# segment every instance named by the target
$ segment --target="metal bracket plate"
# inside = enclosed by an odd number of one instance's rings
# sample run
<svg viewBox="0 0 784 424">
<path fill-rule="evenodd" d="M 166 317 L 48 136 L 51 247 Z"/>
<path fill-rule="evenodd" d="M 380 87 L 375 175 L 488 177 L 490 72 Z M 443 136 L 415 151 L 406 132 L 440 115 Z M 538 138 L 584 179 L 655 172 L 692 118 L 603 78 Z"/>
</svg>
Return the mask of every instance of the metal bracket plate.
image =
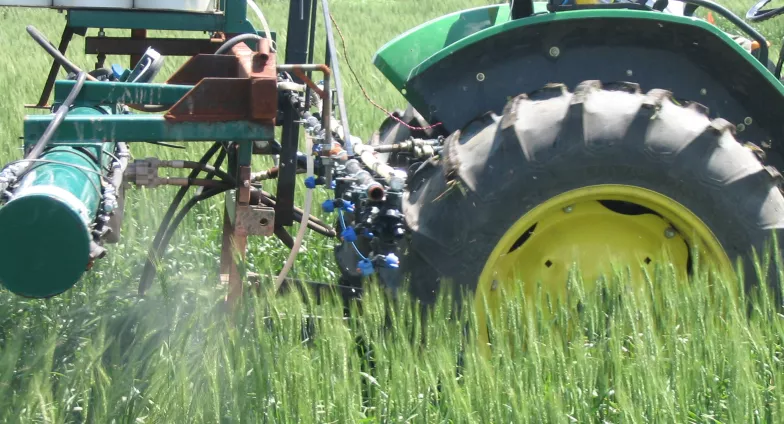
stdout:
<svg viewBox="0 0 784 424">
<path fill-rule="evenodd" d="M 235 218 L 236 220 L 236 229 L 250 236 L 272 236 L 274 232 L 274 219 L 275 213 L 273 208 L 261 206 L 250 205 L 238 207 Z"/>
<path fill-rule="evenodd" d="M 249 236 L 274 236 L 275 213 L 273 208 L 257 205 L 241 205 L 237 203 L 236 194 L 236 190 L 231 190 L 226 193 L 226 207 L 231 224 L 237 233 Z"/>
</svg>

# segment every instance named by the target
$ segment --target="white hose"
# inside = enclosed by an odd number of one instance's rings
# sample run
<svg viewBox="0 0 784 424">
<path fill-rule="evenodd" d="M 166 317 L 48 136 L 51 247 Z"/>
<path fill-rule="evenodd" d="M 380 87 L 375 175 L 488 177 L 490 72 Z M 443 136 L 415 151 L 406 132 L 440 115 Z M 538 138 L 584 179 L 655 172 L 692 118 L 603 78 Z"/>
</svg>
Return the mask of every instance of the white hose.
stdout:
<svg viewBox="0 0 784 424">
<path fill-rule="evenodd" d="M 270 43 L 270 48 L 273 52 L 277 52 L 273 42 L 271 35 L 270 27 L 261 10 L 255 2 L 255 0 L 247 0 L 247 4 L 253 11 L 257 17 L 260 21 L 265 32 L 265 36 Z"/>
<path fill-rule="evenodd" d="M 305 202 L 299 229 L 289 256 L 275 283 L 275 291 L 278 291 L 292 266 L 301 246 L 305 233 L 308 228 L 308 222 L 311 212 L 313 193 L 313 189 L 307 188 Z M 314 160 L 312 154 L 307 154 L 307 177 L 312 177 L 314 174 Z M 310 135 L 306 133 L 306 152 L 312 152 L 312 139 Z"/>
</svg>

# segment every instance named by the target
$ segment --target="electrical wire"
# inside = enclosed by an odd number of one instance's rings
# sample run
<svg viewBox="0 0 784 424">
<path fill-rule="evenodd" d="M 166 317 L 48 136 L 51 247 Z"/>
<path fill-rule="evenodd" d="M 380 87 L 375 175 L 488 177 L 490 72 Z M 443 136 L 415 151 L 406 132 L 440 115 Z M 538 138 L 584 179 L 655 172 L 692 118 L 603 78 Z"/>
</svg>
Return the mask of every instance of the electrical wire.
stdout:
<svg viewBox="0 0 784 424">
<path fill-rule="evenodd" d="M 343 34 L 337 22 L 330 12 L 329 16 L 336 29 L 341 40 L 344 55 L 344 59 L 348 67 L 350 72 L 356 81 L 366 100 L 386 115 L 412 131 L 423 131 L 438 127 L 443 124 L 439 122 L 424 127 L 412 126 L 396 116 L 380 105 L 371 98 L 363 86 L 352 66 L 349 60 L 347 45 Z"/>
</svg>

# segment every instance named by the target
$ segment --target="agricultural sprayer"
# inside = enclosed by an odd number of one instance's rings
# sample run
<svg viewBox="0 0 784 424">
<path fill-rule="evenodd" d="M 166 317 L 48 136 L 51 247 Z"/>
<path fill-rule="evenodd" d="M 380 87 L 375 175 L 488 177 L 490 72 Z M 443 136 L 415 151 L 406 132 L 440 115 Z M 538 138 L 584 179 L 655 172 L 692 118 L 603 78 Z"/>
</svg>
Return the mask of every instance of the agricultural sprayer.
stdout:
<svg viewBox="0 0 784 424">
<path fill-rule="evenodd" d="M 221 273 L 228 280 L 230 299 L 240 295 L 245 277 L 241 271 L 249 236 L 276 236 L 293 251 L 276 284 L 281 284 L 308 228 L 335 239 L 342 286 L 355 287 L 372 274 L 385 286 L 396 288 L 408 276 L 413 293 L 427 303 L 444 284 L 480 295 L 492 306 L 504 286 L 515 281 L 542 282 L 550 293 L 566 295 L 565 282 L 575 261 L 587 281 L 609 271 L 613 260 L 632 262 L 635 274 L 667 262 L 686 278 L 694 270 L 694 257 L 730 273 L 743 264 L 747 281 L 754 279 L 753 254 L 769 250 L 784 222 L 784 197 L 780 191 L 784 130 L 784 87 L 780 80 L 782 57 L 774 65 L 769 59 L 769 43 L 755 29 L 720 5 L 706 0 L 607 3 L 518 1 L 460 11 L 429 21 L 397 37 L 379 50 L 373 62 L 409 103 L 407 110 L 390 115 L 368 142 L 351 134 L 327 0 L 291 0 L 284 62 L 280 57 L 261 9 L 245 0 L 195 1 L 0 0 L 0 5 L 66 8 L 67 24 L 57 49 L 31 27 L 27 31 L 55 59 L 37 107 L 51 108 L 51 114 L 27 116 L 24 121 L 24 158 L 9 163 L 0 172 L 0 239 L 15 241 L 0 243 L 0 283 L 22 296 L 47 297 L 69 290 L 120 235 L 125 192 L 133 186 L 180 186 L 155 238 L 139 287 L 143 294 L 154 277 L 155 264 L 181 220 L 198 201 L 225 195 Z M 205 142 L 206 152 L 199 160 L 129 159 L 129 151 L 138 143 Z M 67 60 L 67 47 L 74 35 L 85 36 L 86 53 L 98 55 L 95 70 L 85 71 Z M 147 29 L 209 32 L 207 39 L 147 38 Z M 335 193 L 317 207 L 334 214 L 334 228 L 312 216 L 314 189 Z M 190 58 L 161 84 L 153 82 L 166 55 Z M 323 62 L 313 61 L 319 7 L 325 27 L 327 53 Z M 693 15 L 701 7 L 734 26 L 728 32 Z M 278 166 L 265 170 L 251 170 L 252 155 L 273 155 Z M 780 10 L 762 10 L 766 2 L 752 8 L 747 18 L 755 22 L 775 16 Z M 109 54 L 131 55 L 131 69 L 103 64 Z M 303 177 L 307 191 L 303 208 L 294 205 L 296 180 Z M 259 31 L 246 19 L 249 6 L 265 27 Z M 107 28 L 130 30 L 130 38 L 105 36 Z M 187 177 L 162 177 L 167 168 L 187 169 Z M 265 192 L 263 183 L 277 178 L 277 193 Z M 190 188 L 198 189 L 178 211 Z M 57 80 L 59 69 L 68 71 L 69 78 Z M 301 223 L 295 236 L 286 230 Z M 306 149 L 299 150 L 303 129 Z"/>
</svg>

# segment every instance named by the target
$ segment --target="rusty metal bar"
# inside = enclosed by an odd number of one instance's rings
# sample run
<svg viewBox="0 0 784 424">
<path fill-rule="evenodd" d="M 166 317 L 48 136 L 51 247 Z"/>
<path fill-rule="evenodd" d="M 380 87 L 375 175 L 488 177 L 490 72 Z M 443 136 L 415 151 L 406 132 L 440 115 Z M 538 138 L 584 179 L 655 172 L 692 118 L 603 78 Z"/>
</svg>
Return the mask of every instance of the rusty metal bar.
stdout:
<svg viewBox="0 0 784 424">
<path fill-rule="evenodd" d="M 200 54 L 213 54 L 222 43 L 221 39 L 192 39 L 170 38 L 150 38 L 144 39 L 121 37 L 85 37 L 85 54 L 131 55 L 142 56 L 148 48 L 152 48 L 164 56 L 194 56 Z"/>
</svg>

